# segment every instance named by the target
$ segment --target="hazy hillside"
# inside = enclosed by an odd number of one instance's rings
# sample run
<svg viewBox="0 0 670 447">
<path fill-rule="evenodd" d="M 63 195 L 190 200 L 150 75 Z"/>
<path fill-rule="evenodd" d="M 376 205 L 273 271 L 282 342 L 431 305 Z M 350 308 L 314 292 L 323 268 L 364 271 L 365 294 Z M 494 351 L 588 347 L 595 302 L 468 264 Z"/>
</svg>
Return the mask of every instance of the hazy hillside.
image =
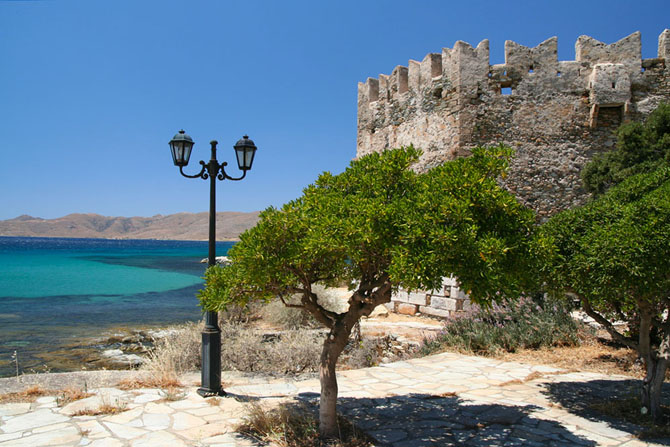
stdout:
<svg viewBox="0 0 670 447">
<path fill-rule="evenodd" d="M 163 216 L 159 215 L 148 217 L 108 217 L 95 214 L 72 214 L 56 219 L 45 219 L 24 215 L 13 219 L 0 221 L 0 236 L 57 237 L 99 238 L 118 239 L 161 239 L 184 240 L 208 240 L 208 213 L 181 213 Z M 236 240 L 240 233 L 254 225 L 258 219 L 259 212 L 244 213 L 240 212 L 219 212 L 217 216 L 217 240 Z"/>
</svg>

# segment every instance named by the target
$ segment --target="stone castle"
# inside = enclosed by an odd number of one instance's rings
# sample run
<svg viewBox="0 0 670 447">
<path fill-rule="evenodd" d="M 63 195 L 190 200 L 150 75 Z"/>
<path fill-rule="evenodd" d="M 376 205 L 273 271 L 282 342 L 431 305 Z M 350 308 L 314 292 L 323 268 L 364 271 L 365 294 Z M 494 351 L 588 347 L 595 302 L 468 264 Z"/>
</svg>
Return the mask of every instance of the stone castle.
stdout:
<svg viewBox="0 0 670 447">
<path fill-rule="evenodd" d="M 620 123 L 630 120 L 642 120 L 663 101 L 670 101 L 670 30 L 666 29 L 659 37 L 658 58 L 642 60 L 640 32 L 634 33 L 610 45 L 582 35 L 575 44 L 575 61 L 557 61 L 557 37 L 553 37 L 531 49 L 508 40 L 505 44 L 505 64 L 489 65 L 489 40 L 484 40 L 475 48 L 461 41 L 439 53 L 430 53 L 420 62 L 409 60 L 409 67 L 397 66 L 391 74 L 369 79 L 358 87 L 357 157 L 373 152 L 412 144 L 424 151 L 418 168 L 427 169 L 459 156 L 467 155 L 472 147 L 504 143 L 517 151 L 503 185 L 538 213 L 539 219 L 545 219 L 561 210 L 582 204 L 588 196 L 581 186 L 580 170 L 595 154 L 612 149 L 616 142 L 614 131 Z M 468 307 L 470 302 L 454 278 L 445 278 L 442 289 L 433 291 L 399 291 L 387 306 L 392 311 L 409 314 L 421 313 L 444 317 Z"/>
<path fill-rule="evenodd" d="M 635 33 L 609 45 L 587 36 L 580 36 L 575 44 L 575 61 L 559 61 L 557 57 L 557 37 L 552 37 L 532 49 L 508 40 L 505 44 L 505 64 L 489 65 L 489 40 L 484 40 L 475 48 L 461 41 L 439 53 L 429 53 L 421 62 L 410 60 L 408 67 L 397 66 L 390 75 L 380 75 L 378 79 L 370 78 L 358 86 L 357 156 L 411 144 L 424 151 L 419 167 L 426 169 L 467 153 L 471 147 L 504 143 L 515 149 L 517 153 L 503 184 L 524 203 L 536 210 L 541 220 L 558 211 L 581 204 L 586 198 L 579 175 L 582 167 L 597 153 L 614 148 L 616 140 L 613 132 L 622 121 L 643 119 L 662 101 L 670 101 L 670 30 L 666 29 L 659 37 L 658 58 L 642 60 L 640 32 Z"/>
</svg>

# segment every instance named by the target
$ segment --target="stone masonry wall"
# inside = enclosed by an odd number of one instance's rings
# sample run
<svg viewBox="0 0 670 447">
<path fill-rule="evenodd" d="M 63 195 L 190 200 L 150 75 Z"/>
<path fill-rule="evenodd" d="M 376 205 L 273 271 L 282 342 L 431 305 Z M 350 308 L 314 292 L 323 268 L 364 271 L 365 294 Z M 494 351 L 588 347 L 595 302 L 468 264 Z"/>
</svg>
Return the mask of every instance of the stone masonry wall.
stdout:
<svg viewBox="0 0 670 447">
<path fill-rule="evenodd" d="M 457 280 L 452 277 L 443 279 L 443 284 L 441 290 L 425 291 L 400 291 L 392 296 L 392 301 L 385 306 L 393 312 L 409 315 L 423 314 L 435 317 L 446 318 L 458 312 L 468 310 L 470 306 L 470 301 L 467 295 L 459 288 Z"/>
<path fill-rule="evenodd" d="M 612 149 L 615 143 L 613 131 L 622 121 L 642 119 L 662 101 L 670 101 L 670 30 L 665 30 L 659 37 L 658 58 L 642 60 L 640 32 L 609 45 L 583 35 L 575 43 L 576 55 L 575 61 L 557 61 L 557 38 L 553 36 L 532 49 L 508 40 L 505 44 L 505 64 L 489 65 L 489 43 L 485 39 L 475 48 L 461 41 L 439 53 L 428 54 L 421 62 L 409 61 L 408 67 L 397 66 L 391 74 L 359 83 L 357 155 L 413 144 L 424 151 L 419 167 L 426 169 L 458 156 L 467 155 L 473 146 L 505 143 L 518 151 L 504 183 L 521 201 L 536 210 L 540 218 L 544 219 L 561 210 L 583 203 L 586 197 L 579 176 L 581 169 L 596 153 Z"/>
<path fill-rule="evenodd" d="M 424 151 L 418 169 L 427 169 L 459 156 L 467 155 L 472 147 L 503 143 L 516 149 L 516 156 L 503 183 L 523 203 L 534 209 L 542 221 L 561 210 L 582 204 L 587 198 L 579 176 L 581 169 L 595 154 L 613 149 L 616 141 L 613 131 L 624 121 L 643 119 L 663 101 L 670 101 L 670 30 L 666 29 L 659 37 L 658 58 L 642 60 L 640 32 L 635 33 L 609 45 L 587 36 L 578 37 L 575 47 L 575 61 L 557 61 L 557 38 L 553 36 L 532 49 L 508 40 L 505 44 L 505 64 L 489 65 L 489 40 L 484 40 L 475 48 L 462 41 L 456 42 L 453 49 L 444 48 L 441 53 L 429 53 L 421 62 L 410 60 L 407 67 L 398 66 L 389 74 L 370 79 L 358 85 L 358 114 L 357 157 L 373 152 L 412 144 Z M 441 291 L 400 292 L 387 307 L 397 312 L 413 314 L 418 312 L 443 317 L 468 307 L 469 301 L 453 278 L 447 278 Z"/>
</svg>

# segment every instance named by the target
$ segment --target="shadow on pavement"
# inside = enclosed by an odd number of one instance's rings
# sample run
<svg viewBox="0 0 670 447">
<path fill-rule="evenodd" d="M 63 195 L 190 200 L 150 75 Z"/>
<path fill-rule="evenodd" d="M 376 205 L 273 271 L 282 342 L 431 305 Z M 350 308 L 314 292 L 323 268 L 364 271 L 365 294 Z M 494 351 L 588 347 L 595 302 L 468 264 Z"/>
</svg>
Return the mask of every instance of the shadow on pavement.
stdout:
<svg viewBox="0 0 670 447">
<path fill-rule="evenodd" d="M 450 446 L 596 446 L 595 442 L 573 434 L 557 422 L 542 420 L 528 414 L 539 407 L 530 405 L 520 406 L 489 404 L 469 404 L 456 396 L 447 395 L 411 394 L 381 398 L 352 398 L 344 397 L 338 399 L 338 411 L 354 424 L 377 440 L 380 446 L 407 447 Z M 310 401 L 318 400 L 318 393 L 305 393 L 300 395 L 299 399 Z"/>
<path fill-rule="evenodd" d="M 574 382 L 556 382 L 542 384 L 545 389 L 541 392 L 552 401 L 559 404 L 566 410 L 576 415 L 595 422 L 605 422 L 612 428 L 632 434 L 639 434 L 643 428 L 638 425 L 605 415 L 593 408 L 594 404 L 606 404 L 639 396 L 642 384 L 641 380 L 631 379 L 629 380 L 597 380 Z M 663 402 L 670 402 L 670 384 L 665 384 L 663 388 Z M 653 442 L 665 445 L 670 445 L 670 439 L 654 439 Z"/>
</svg>

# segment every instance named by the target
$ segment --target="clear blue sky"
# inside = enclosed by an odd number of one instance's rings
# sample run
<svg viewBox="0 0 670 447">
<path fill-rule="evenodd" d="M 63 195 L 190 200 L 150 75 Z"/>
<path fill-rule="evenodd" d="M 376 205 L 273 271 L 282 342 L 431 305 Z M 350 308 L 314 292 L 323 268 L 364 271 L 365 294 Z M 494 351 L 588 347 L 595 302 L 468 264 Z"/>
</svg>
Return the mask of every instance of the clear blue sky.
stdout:
<svg viewBox="0 0 670 447">
<path fill-rule="evenodd" d="M 189 172 L 195 172 L 198 160 L 209 158 L 209 140 L 219 140 L 219 160 L 234 162 L 232 144 L 247 132 L 259 147 L 254 167 L 243 182 L 218 182 L 218 210 L 251 211 L 279 205 L 294 198 L 323 171 L 341 172 L 355 155 L 357 83 L 380 73 L 390 74 L 393 68 L 463 40 L 474 45 L 488 37 L 491 47 L 491 63 L 503 63 L 505 39 L 532 47 L 552 36 L 558 36 L 560 60 L 574 60 L 574 42 L 584 33 L 609 44 L 635 31 L 642 31 L 643 57 L 656 57 L 658 35 L 670 25 L 670 1 L 446 1 L 375 1 L 73 0 L 0 0 L 0 220 L 27 214 L 51 219 L 75 212 L 92 212 L 110 216 L 139 216 L 208 210 L 208 183 L 181 177 L 171 161 L 167 142 L 182 127 L 196 142 Z"/>
</svg>

